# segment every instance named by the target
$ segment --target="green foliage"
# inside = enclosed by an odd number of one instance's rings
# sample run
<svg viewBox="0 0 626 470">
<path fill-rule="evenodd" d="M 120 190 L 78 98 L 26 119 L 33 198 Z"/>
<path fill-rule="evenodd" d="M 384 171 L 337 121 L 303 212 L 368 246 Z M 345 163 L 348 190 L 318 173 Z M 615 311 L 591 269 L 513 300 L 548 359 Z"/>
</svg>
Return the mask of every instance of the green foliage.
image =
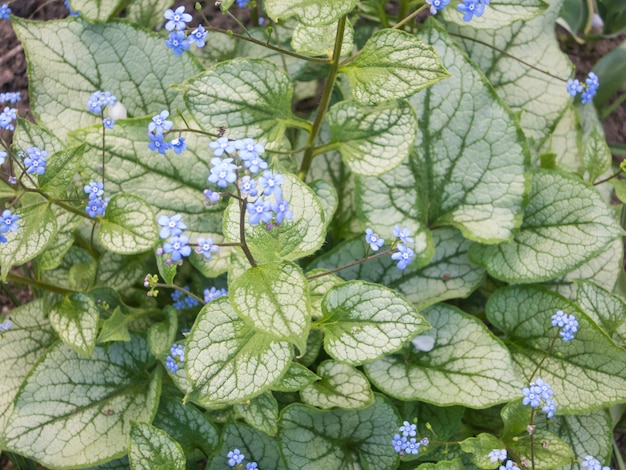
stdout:
<svg viewBox="0 0 626 470">
<path fill-rule="evenodd" d="M 594 107 L 573 105 L 565 87 L 572 68 L 552 33 L 561 2 L 501 0 L 467 23 L 452 5 L 417 25 L 430 5 L 376 0 L 257 0 L 231 31 L 207 24 L 207 45 L 176 56 L 164 43 L 173 24 L 160 28 L 168 2 L 140 0 L 71 0 L 81 16 L 46 23 L 11 17 L 26 54 L 34 123 L 18 117 L 12 143 L 8 127 L 0 128 L 0 142 L 6 154 L 0 189 L 0 251 L 0 279 L 12 300 L 14 285 L 30 285 L 35 300 L 0 315 L 0 351 L 4 372 L 0 387 L 0 448 L 26 467 L 117 469 L 166 468 L 242 469 L 255 461 L 262 470 L 496 469 L 493 451 L 504 449 L 521 470 L 575 467 L 588 455 L 609 464 L 614 428 L 626 402 L 626 301 L 623 296 L 623 206 L 611 206 L 612 192 L 626 202 L 626 185 L 618 178 Z M 618 50 L 596 66 L 602 84 L 595 102 L 602 107 L 621 85 Z M 124 110 L 110 129 L 100 121 L 115 109 L 89 112 L 87 101 L 97 90 L 111 92 Z M 540 377 L 551 387 L 557 414 L 523 404 Z M 28 172 L 26 158 L 34 146 L 47 152 L 45 173 Z M 92 218 L 85 208 L 97 182 L 103 183 L 103 211 Z M 220 3 L 221 12 L 238 16 L 243 9 L 230 0 Z M 552 325 L 558 310 L 574 316 L 562 327 Z M 602 1 L 598 6 L 616 14 L 612 28 L 621 21 L 618 7 Z M 228 461 L 241 452 L 243 462 Z"/>
</svg>

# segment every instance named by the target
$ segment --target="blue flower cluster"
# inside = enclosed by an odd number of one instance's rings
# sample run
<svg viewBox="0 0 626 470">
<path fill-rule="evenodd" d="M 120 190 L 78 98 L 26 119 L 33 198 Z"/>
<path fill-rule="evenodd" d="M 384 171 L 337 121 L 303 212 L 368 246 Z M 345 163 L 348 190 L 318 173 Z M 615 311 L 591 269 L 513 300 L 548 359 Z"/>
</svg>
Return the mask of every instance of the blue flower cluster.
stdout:
<svg viewBox="0 0 626 470">
<path fill-rule="evenodd" d="M 110 198 L 103 199 L 102 197 L 104 193 L 103 188 L 103 183 L 93 181 L 84 186 L 84 191 L 88 196 L 89 200 L 85 209 L 88 215 L 92 218 L 99 216 L 104 216 Z"/>
<path fill-rule="evenodd" d="M 204 47 L 207 33 L 204 27 L 200 24 L 187 38 L 184 32 L 187 26 L 186 23 L 192 22 L 192 16 L 185 12 L 185 6 L 180 6 L 175 10 L 169 9 L 164 13 L 164 17 L 168 20 L 165 25 L 166 30 L 170 31 L 169 36 L 165 43 L 168 48 L 172 49 L 175 55 L 181 55 L 184 51 L 189 50 L 191 44 L 195 43 L 198 48 Z"/>
<path fill-rule="evenodd" d="M 214 300 L 220 297 L 228 295 L 228 291 L 225 289 L 217 289 L 214 287 L 210 288 L 212 289 L 205 289 L 204 292 L 204 299 L 205 303 L 209 303 Z"/>
<path fill-rule="evenodd" d="M 13 131 L 15 128 L 13 124 L 17 117 L 17 109 L 8 107 L 5 107 L 3 111 L 0 114 L 0 129 L 5 129 L 11 131 Z"/>
<path fill-rule="evenodd" d="M 213 149 L 214 158 L 211 159 L 211 166 L 208 181 L 225 190 L 230 185 L 236 183 L 240 197 L 244 200 L 246 209 L 248 213 L 248 220 L 251 225 L 266 224 L 267 229 L 271 230 L 275 225 L 280 225 L 286 220 L 292 220 L 293 216 L 287 201 L 283 200 L 281 186 L 284 182 L 283 175 L 267 170 L 268 164 L 261 156 L 265 151 L 264 146 L 250 138 L 232 141 L 224 136 L 210 143 L 209 147 Z M 219 194 L 210 190 L 205 190 L 205 195 L 213 204 L 219 200 Z"/>
<path fill-rule="evenodd" d="M 9 103 L 14 104 L 20 101 L 21 101 L 21 93 L 19 92 L 7 92 L 3 93 L 0 93 L 0 102 L 5 103 Z"/>
<path fill-rule="evenodd" d="M 183 137 L 174 138 L 172 141 L 168 142 L 164 140 L 164 133 L 169 131 L 173 128 L 173 123 L 166 119 L 170 116 L 168 110 L 163 110 L 162 112 L 153 117 L 148 126 L 148 136 L 150 140 L 148 146 L 150 150 L 158 152 L 163 155 L 167 150 L 172 149 L 178 155 L 182 153 L 186 148 L 185 138 Z"/>
<path fill-rule="evenodd" d="M 69 10 L 69 14 L 72 16 L 80 16 L 80 12 L 76 11 L 75 11 L 70 7 L 69 0 L 65 0 L 65 7 Z"/>
<path fill-rule="evenodd" d="M 475 16 L 480 18 L 483 14 L 486 6 L 490 4 L 490 0 L 461 0 L 461 4 L 457 5 L 457 10 L 464 14 L 463 19 L 465 22 L 469 22 Z M 426 3 L 430 5 L 430 11 L 433 15 L 442 10 L 450 3 L 450 0 L 426 0 Z"/>
<path fill-rule="evenodd" d="M 0 243 L 7 243 L 7 238 L 3 234 L 10 232 L 15 232 L 19 229 L 17 223 L 19 219 L 18 215 L 12 213 L 10 210 L 7 209 L 2 212 L 2 219 L 0 219 Z"/>
<path fill-rule="evenodd" d="M 514 461 L 510 460 L 506 460 L 508 461 L 503 465 L 500 465 L 499 470 L 507 470 L 514 469 L 518 468 Z"/>
<path fill-rule="evenodd" d="M 584 460 L 581 464 L 581 468 L 592 470 L 610 470 L 612 469 L 608 466 L 602 466 L 602 465 L 597 459 L 589 455 L 585 457 L 585 462 Z"/>
<path fill-rule="evenodd" d="M 407 421 L 404 421 L 402 426 L 398 427 L 401 434 L 395 434 L 391 443 L 395 451 L 401 455 L 409 454 L 418 455 L 420 446 L 427 446 L 429 442 L 428 438 L 423 438 L 418 441 L 416 437 L 417 432 L 417 428 L 415 424 L 412 424 Z"/>
<path fill-rule="evenodd" d="M 584 83 L 582 83 L 577 79 L 571 79 L 567 81 L 567 91 L 572 97 L 576 97 L 579 92 L 581 95 L 581 102 L 584 104 L 591 102 L 596 93 L 599 86 L 599 80 L 596 74 L 590 71 Z"/>
<path fill-rule="evenodd" d="M 493 449 L 488 455 L 488 457 L 492 463 L 505 460 L 507 457 L 507 451 L 504 449 Z"/>
<path fill-rule="evenodd" d="M 238 8 L 244 8 L 248 6 L 249 0 L 236 0 L 236 1 Z"/>
<path fill-rule="evenodd" d="M 8 4 L 4 4 L 0 6 L 0 19 L 6 19 L 6 20 L 10 19 L 11 10 L 10 9 L 8 6 Z"/>
<path fill-rule="evenodd" d="M 564 342 L 574 339 L 574 335 L 578 330 L 579 325 L 577 320 L 574 315 L 564 313 L 562 310 L 558 310 L 552 317 L 552 326 L 555 326 L 561 329 L 560 334 Z"/>
<path fill-rule="evenodd" d="M 184 349 L 181 345 L 175 344 L 170 348 L 170 355 L 167 356 L 166 361 L 166 368 L 173 373 L 175 373 L 179 370 L 180 366 L 184 361 Z"/>
<path fill-rule="evenodd" d="M 26 149 L 27 156 L 21 154 L 24 158 L 24 164 L 26 168 L 26 172 L 30 174 L 37 174 L 42 175 L 45 173 L 47 162 L 48 152 L 44 150 L 40 149 L 36 147 L 31 147 Z"/>
<path fill-rule="evenodd" d="M 167 239 L 162 248 L 158 250 L 158 254 L 166 253 L 170 255 L 169 259 L 165 262 L 168 264 L 181 261 L 183 257 L 189 257 L 192 251 L 189 245 L 189 238 L 183 234 L 183 230 L 187 229 L 187 225 L 183 222 L 181 214 L 176 214 L 171 217 L 164 215 L 160 216 L 157 221 L 162 228 L 159 234 L 160 238 Z M 201 254 L 209 261 L 214 253 L 219 252 L 219 248 L 211 238 L 206 239 L 199 237 L 196 240 L 197 248 L 195 249 L 196 253 Z"/>
<path fill-rule="evenodd" d="M 101 114 L 104 107 L 109 106 L 113 106 L 117 102 L 117 98 L 108 91 L 101 91 L 99 90 L 92 93 L 88 101 L 87 102 L 87 106 L 90 112 L 96 114 Z"/>
<path fill-rule="evenodd" d="M 531 407 L 536 409 L 543 405 L 542 412 L 546 414 L 548 419 L 551 419 L 554 415 L 557 409 L 556 404 L 552 398 L 553 396 L 553 392 L 549 384 L 545 383 L 541 378 L 537 378 L 534 382 L 531 382 L 529 387 L 523 388 L 522 392 L 524 397 L 522 402 L 524 406 L 530 405 Z"/>
<path fill-rule="evenodd" d="M 193 297 L 186 295 L 181 291 L 177 290 L 171 293 L 171 297 L 174 302 L 172 305 L 178 310 L 182 310 L 187 308 L 191 308 L 199 305 L 199 302 Z M 188 291 L 190 290 L 188 286 L 184 286 L 184 289 Z"/>
<path fill-rule="evenodd" d="M 9 319 L 7 319 L 0 323 L 0 333 L 5 332 L 9 330 L 13 327 L 13 324 L 11 320 Z"/>
<path fill-rule="evenodd" d="M 403 228 L 399 226 L 395 226 L 393 229 L 393 234 L 397 240 L 395 247 L 396 251 L 392 254 L 391 258 L 395 261 L 397 261 L 397 269 L 403 270 L 410 264 L 415 254 L 413 250 L 409 247 L 407 245 L 414 242 L 414 238 L 411 237 L 411 231 L 407 228 Z"/>
<path fill-rule="evenodd" d="M 369 246 L 372 251 L 376 251 L 384 245 L 384 239 L 380 238 L 377 234 L 373 232 L 371 228 L 366 228 L 366 234 L 365 239 Z"/>
<path fill-rule="evenodd" d="M 228 460 L 228 464 L 231 468 L 241 464 L 245 458 L 245 455 L 241 453 L 239 449 L 236 448 L 228 452 L 227 456 Z M 245 470 L 258 470 L 258 464 L 255 462 L 250 462 L 246 464 Z"/>
</svg>

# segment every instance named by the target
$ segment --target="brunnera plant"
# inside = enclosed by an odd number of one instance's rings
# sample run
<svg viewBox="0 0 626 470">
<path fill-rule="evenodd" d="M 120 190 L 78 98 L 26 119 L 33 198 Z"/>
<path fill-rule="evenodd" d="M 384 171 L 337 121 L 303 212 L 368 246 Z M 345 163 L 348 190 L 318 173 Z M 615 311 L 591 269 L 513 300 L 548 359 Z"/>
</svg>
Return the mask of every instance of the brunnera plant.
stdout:
<svg viewBox="0 0 626 470">
<path fill-rule="evenodd" d="M 211 469 L 511 469 L 601 468 L 613 458 L 613 432 L 626 401 L 626 303 L 620 292 L 623 254 L 619 206 L 610 206 L 614 183 L 619 198 L 622 186 L 591 102 L 601 84 L 593 72 L 584 80 L 572 78 L 572 66 L 560 51 L 553 32 L 561 1 L 464 0 L 457 6 L 446 1 L 310 0 L 221 1 L 216 6 L 239 23 L 236 34 L 165 0 L 71 0 L 71 18 L 40 23 L 14 17 L 3 7 L 26 51 L 34 123 L 21 119 L 12 106 L 20 95 L 3 93 L 0 264 L 1 285 L 17 305 L 1 318 L 0 448 L 20 467 L 38 464 L 52 468 L 196 468 L 199 461 Z M 21 306 L 11 292 L 16 285 L 30 285 L 36 299 Z M 230 10 L 249 8 L 251 21 L 243 25 Z M 299 101 L 316 102 L 312 112 L 300 112 Z"/>
</svg>

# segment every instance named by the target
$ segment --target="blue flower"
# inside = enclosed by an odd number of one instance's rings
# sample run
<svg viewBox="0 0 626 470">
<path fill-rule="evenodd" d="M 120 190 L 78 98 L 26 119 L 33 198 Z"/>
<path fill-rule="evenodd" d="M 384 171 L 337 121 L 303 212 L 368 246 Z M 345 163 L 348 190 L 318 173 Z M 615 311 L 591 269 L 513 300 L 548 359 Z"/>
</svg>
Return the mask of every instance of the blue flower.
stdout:
<svg viewBox="0 0 626 470">
<path fill-rule="evenodd" d="M 170 355 L 175 358 L 179 358 L 177 359 L 182 362 L 184 361 L 184 349 L 181 345 L 175 344 L 173 344 L 170 349 Z M 184 289 L 187 289 L 186 285 Z"/>
<path fill-rule="evenodd" d="M 261 191 L 263 195 L 268 196 L 273 193 L 276 199 L 282 199 L 282 191 L 280 186 L 284 181 L 284 177 L 280 174 L 265 170 L 263 176 L 259 177 L 257 183 L 257 188 Z"/>
<path fill-rule="evenodd" d="M 407 228 L 403 228 L 397 225 L 393 227 L 393 235 L 397 238 L 403 243 L 406 244 L 414 242 L 414 238 L 411 237 L 411 231 Z"/>
<path fill-rule="evenodd" d="M 172 373 L 176 373 L 179 369 L 179 367 L 175 360 L 171 356 L 167 356 L 166 361 L 166 368 L 172 372 Z"/>
<path fill-rule="evenodd" d="M 207 189 L 206 188 L 203 192 L 204 196 L 208 199 L 207 204 L 207 205 L 216 204 L 218 203 L 221 197 L 221 193 L 217 192 Z"/>
<path fill-rule="evenodd" d="M 365 239 L 368 244 L 373 251 L 378 251 L 378 249 L 384 245 L 384 239 L 381 238 L 376 234 L 369 228 L 366 229 L 366 234 Z"/>
<path fill-rule="evenodd" d="M 164 136 L 161 134 L 154 134 L 150 133 L 148 134 L 150 141 L 148 145 L 148 148 L 153 151 L 157 151 L 164 156 L 165 153 L 171 146 L 168 142 L 164 141 Z"/>
<path fill-rule="evenodd" d="M 548 419 L 551 419 L 554 415 L 557 409 L 556 403 L 552 400 L 553 392 L 549 384 L 545 383 L 542 379 L 538 378 L 535 381 L 530 383 L 529 387 L 523 388 L 522 392 L 524 396 L 522 402 L 524 406 L 530 405 L 533 408 L 539 408 L 543 405 L 542 411 L 546 414 Z"/>
<path fill-rule="evenodd" d="M 233 158 L 227 158 L 223 159 L 217 158 L 213 158 L 211 161 L 212 166 L 210 170 L 210 174 L 208 178 L 209 182 L 217 184 L 218 187 L 225 188 L 227 187 L 229 183 L 234 183 L 237 177 L 235 170 L 237 169 L 237 165 L 233 164 Z"/>
<path fill-rule="evenodd" d="M 175 291 L 171 293 L 171 297 L 173 301 L 174 301 L 172 305 L 175 309 L 180 310 L 181 310 L 187 307 L 184 301 L 184 296 L 183 292 L 176 290 Z M 184 289 L 187 289 L 186 285 Z"/>
<path fill-rule="evenodd" d="M 205 46 L 205 39 L 207 35 L 207 32 L 202 25 L 198 25 L 198 27 L 190 33 L 189 39 L 190 43 L 195 43 L 198 48 L 201 48 Z"/>
<path fill-rule="evenodd" d="M 6 129 L 12 131 L 14 130 L 14 125 L 11 123 L 17 118 L 17 110 L 14 108 L 5 107 L 0 116 L 0 128 Z"/>
<path fill-rule="evenodd" d="M 184 51 L 189 49 L 190 45 L 189 41 L 187 40 L 184 31 L 173 31 L 169 33 L 169 39 L 165 41 L 165 46 L 173 50 L 173 51 L 176 56 L 182 55 Z"/>
<path fill-rule="evenodd" d="M 489 458 L 492 463 L 494 463 L 497 461 L 501 461 L 506 459 L 507 455 L 507 451 L 504 449 L 493 449 L 488 455 Z"/>
<path fill-rule="evenodd" d="M 237 5 L 239 8 L 243 8 L 247 6 L 249 2 L 249 0 L 236 0 Z"/>
<path fill-rule="evenodd" d="M 513 461 L 512 460 L 508 460 L 505 465 L 501 465 L 499 468 L 499 470 L 505 470 L 517 468 L 517 466 L 515 466 Z"/>
<path fill-rule="evenodd" d="M 235 448 L 233 451 L 229 451 L 227 455 L 228 461 L 228 465 L 232 467 L 243 462 L 245 455 L 241 453 L 239 449 Z"/>
<path fill-rule="evenodd" d="M 393 447 L 395 452 L 402 454 L 403 454 L 408 442 L 406 437 L 402 437 L 398 434 L 395 434 L 393 439 L 391 443 Z"/>
<path fill-rule="evenodd" d="M 214 241 L 210 238 L 206 239 L 198 237 L 196 241 L 198 245 L 196 249 L 196 253 L 201 254 L 205 257 L 206 260 L 210 260 L 213 254 L 219 252 L 219 247 L 214 245 Z"/>
<path fill-rule="evenodd" d="M 209 147 L 214 149 L 214 157 L 221 157 L 224 152 L 230 154 L 234 153 L 236 149 L 233 142 L 229 140 L 226 136 L 224 136 L 219 138 L 215 141 L 209 143 Z"/>
<path fill-rule="evenodd" d="M 531 386 L 523 388 L 522 391 L 524 397 L 522 402 L 524 406 L 530 405 L 533 408 L 537 408 L 541 405 L 540 395 L 540 391 L 532 383 Z"/>
<path fill-rule="evenodd" d="M 163 110 L 162 112 L 152 118 L 152 122 L 149 123 L 148 128 L 149 132 L 158 134 L 162 134 L 166 131 L 168 131 L 172 128 L 173 124 L 172 122 L 167 120 L 169 113 L 167 110 Z"/>
<path fill-rule="evenodd" d="M 545 405 L 542 409 L 542 412 L 546 414 L 548 419 L 552 419 L 554 415 L 557 410 L 556 403 L 552 400 L 547 400 L 545 401 Z"/>
<path fill-rule="evenodd" d="M 412 424 L 407 421 L 404 421 L 402 426 L 399 429 L 403 436 L 408 437 L 412 437 L 416 436 L 417 427 L 416 424 Z"/>
<path fill-rule="evenodd" d="M 0 150 L 0 165 L 4 164 L 7 156 L 7 153 L 4 151 Z"/>
<path fill-rule="evenodd" d="M 0 233 L 4 233 L 13 232 L 17 231 L 19 227 L 18 227 L 17 223 L 19 219 L 18 215 L 12 213 L 10 210 L 7 209 L 2 212 L 2 220 L 0 220 Z"/>
<path fill-rule="evenodd" d="M 542 399 L 544 400 L 548 400 L 552 398 L 554 394 L 552 390 L 550 385 L 544 382 L 541 378 L 537 378 L 534 383 L 539 389 L 539 393 Z"/>
<path fill-rule="evenodd" d="M 403 243 L 398 243 L 396 247 L 397 251 L 392 254 L 391 258 L 397 262 L 397 269 L 403 270 L 410 264 L 414 255 L 414 251 L 410 248 L 406 247 Z"/>
<path fill-rule="evenodd" d="M 24 160 L 24 163 L 27 168 L 26 169 L 27 173 L 32 174 L 36 173 L 40 175 L 44 174 L 46 169 L 48 152 L 40 149 L 36 147 L 26 148 L 28 155 Z"/>
<path fill-rule="evenodd" d="M 67 9 L 68 9 L 71 16 L 80 16 L 80 12 L 76 11 L 75 11 L 71 8 L 69 4 L 69 0 L 65 0 L 65 5 Z"/>
<path fill-rule="evenodd" d="M 191 253 L 191 248 L 188 244 L 189 240 L 187 236 L 182 235 L 172 237 L 169 241 L 164 244 L 163 248 L 163 252 L 171 254 L 171 260 L 174 262 L 178 262 L 184 257 L 188 257 Z"/>
<path fill-rule="evenodd" d="M 6 20 L 10 19 L 10 17 L 11 11 L 7 4 L 2 4 L 4 5 L 0 6 L 0 19 L 4 19 Z"/>
<path fill-rule="evenodd" d="M 274 215 L 271 208 L 271 202 L 260 197 L 253 203 L 247 203 L 246 208 L 249 213 L 249 223 L 252 225 L 256 225 L 260 223 L 258 222 L 268 223 L 272 221 Z"/>
<path fill-rule="evenodd" d="M 275 215 L 276 222 L 278 225 L 282 224 L 284 219 L 288 220 L 292 220 L 293 216 L 292 212 L 289 208 L 288 202 L 283 200 L 279 200 L 271 204 L 271 208 Z"/>
<path fill-rule="evenodd" d="M 585 86 L 586 86 L 585 90 L 581 93 L 581 100 L 582 104 L 587 104 L 585 103 L 591 102 L 596 93 L 599 86 L 599 81 L 597 76 L 594 72 L 589 72 L 588 76 L 585 81 Z"/>
<path fill-rule="evenodd" d="M 11 329 L 13 325 L 12 321 L 9 319 L 7 319 L 1 323 L 0 326 L 0 332 L 2 332 L 7 331 Z"/>
<path fill-rule="evenodd" d="M 415 438 L 412 438 L 408 440 L 405 450 L 406 454 L 411 454 L 416 455 L 419 453 L 419 449 L 422 443 L 418 442 L 417 442 Z"/>
<path fill-rule="evenodd" d="M 239 180 L 239 186 L 241 193 L 241 197 L 245 198 L 250 196 L 255 197 L 258 193 L 256 186 L 256 182 L 246 175 Z"/>
<path fill-rule="evenodd" d="M 107 91 L 101 91 L 99 90 L 92 93 L 87 103 L 88 108 L 90 113 L 98 114 L 102 113 L 102 109 L 107 106 L 112 106 L 116 103 L 117 99 L 114 95 Z"/>
<path fill-rule="evenodd" d="M 263 145 L 255 142 L 252 138 L 245 138 L 234 142 L 234 145 L 238 151 L 238 154 L 241 159 L 245 161 L 247 160 L 260 159 L 260 155 L 264 153 L 265 149 Z M 244 162 L 244 167 L 248 168 L 250 165 L 246 166 Z M 258 170 L 253 172 L 256 173 Z M 268 166 L 266 164 L 265 168 Z"/>
<path fill-rule="evenodd" d="M 457 6 L 457 10 L 465 14 L 464 15 L 463 19 L 465 22 L 469 22 L 473 16 L 480 17 L 483 13 L 485 4 L 490 4 L 483 0 L 462 0 L 462 3 Z"/>
<path fill-rule="evenodd" d="M 84 186 L 84 191 L 88 196 L 90 200 L 95 199 L 100 197 L 104 194 L 103 187 L 103 182 L 96 182 L 92 181 L 87 185 Z"/>
<path fill-rule="evenodd" d="M 583 86 L 579 81 L 578 79 L 571 79 L 567 81 L 567 90 L 569 94 L 573 97 L 576 97 L 577 94 L 582 92 L 583 90 Z"/>
<path fill-rule="evenodd" d="M 192 16 L 185 12 L 185 6 L 180 6 L 174 11 L 171 9 L 166 10 L 164 14 L 165 19 L 169 20 L 165 25 L 166 30 L 170 31 L 177 30 L 184 30 L 186 27 L 186 23 L 192 21 Z"/>
<path fill-rule="evenodd" d="M 180 155 L 187 148 L 185 142 L 185 138 L 183 137 L 180 137 L 173 139 L 170 143 L 171 148 L 174 150 L 175 154 Z"/>
<path fill-rule="evenodd" d="M 108 197 L 105 201 L 101 198 L 94 199 L 90 199 L 88 204 L 85 210 L 90 217 L 94 218 L 97 216 L 104 216 L 108 201 Z"/>
<path fill-rule="evenodd" d="M 9 103 L 14 104 L 17 102 L 21 101 L 21 93 L 19 92 L 7 92 L 3 93 L 0 93 L 0 102 L 5 103 Z"/>
<path fill-rule="evenodd" d="M 157 221 L 159 225 L 163 227 L 160 232 L 159 236 L 163 239 L 169 238 L 171 236 L 177 236 L 181 234 L 187 228 L 186 224 L 182 220 L 182 214 L 176 214 L 171 217 L 164 215 L 160 216 Z"/>
<path fill-rule="evenodd" d="M 591 470 L 611 470 L 610 467 L 606 466 L 602 466 L 602 464 L 595 458 L 589 455 L 585 456 L 585 461 L 581 463 L 581 468 L 583 468 Z"/>
<path fill-rule="evenodd" d="M 450 0 L 426 0 L 426 1 L 430 6 L 430 13 L 433 14 L 433 15 L 442 10 L 449 4 Z"/>
<path fill-rule="evenodd" d="M 560 335 L 564 342 L 574 339 L 574 335 L 578 330 L 579 325 L 577 320 L 574 315 L 566 314 L 561 309 L 552 316 L 552 325 L 561 328 Z"/>
<path fill-rule="evenodd" d="M 204 299 L 205 303 L 209 303 L 214 300 L 220 297 L 229 295 L 226 289 L 217 289 L 214 287 L 210 288 L 212 289 L 205 289 L 204 292 Z"/>
<path fill-rule="evenodd" d="M 116 121 L 111 118 L 107 118 L 109 117 L 103 119 L 103 126 L 109 129 L 113 129 L 115 122 Z"/>
<path fill-rule="evenodd" d="M 255 462 L 250 462 L 246 464 L 246 470 L 258 470 L 258 464 Z"/>
</svg>

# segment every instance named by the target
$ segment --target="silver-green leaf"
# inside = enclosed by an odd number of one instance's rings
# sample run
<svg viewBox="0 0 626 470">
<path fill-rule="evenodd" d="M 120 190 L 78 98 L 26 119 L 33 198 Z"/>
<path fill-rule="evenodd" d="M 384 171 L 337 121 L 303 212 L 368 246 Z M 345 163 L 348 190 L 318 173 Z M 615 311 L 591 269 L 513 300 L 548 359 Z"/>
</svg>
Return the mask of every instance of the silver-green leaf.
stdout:
<svg viewBox="0 0 626 470">
<path fill-rule="evenodd" d="M 186 468 L 186 462 L 185 455 L 179 443 L 174 440 L 165 432 L 147 423 L 136 422 L 132 422 L 130 427 L 129 438 L 129 450 L 128 454 L 131 470 L 182 470 Z"/>
<path fill-rule="evenodd" d="M 50 323 L 63 342 L 80 354 L 89 357 L 95 348 L 99 315 L 97 306 L 92 298 L 82 293 L 76 293 L 63 299 L 52 307 L 49 314 Z"/>
<path fill-rule="evenodd" d="M 333 23 L 343 16 L 349 13 L 355 6 L 359 0 L 267 0 L 265 6 L 268 16 L 276 22 L 283 20 L 292 16 L 297 16 L 300 21 L 305 24 L 314 26 L 316 25 Z"/>
</svg>

